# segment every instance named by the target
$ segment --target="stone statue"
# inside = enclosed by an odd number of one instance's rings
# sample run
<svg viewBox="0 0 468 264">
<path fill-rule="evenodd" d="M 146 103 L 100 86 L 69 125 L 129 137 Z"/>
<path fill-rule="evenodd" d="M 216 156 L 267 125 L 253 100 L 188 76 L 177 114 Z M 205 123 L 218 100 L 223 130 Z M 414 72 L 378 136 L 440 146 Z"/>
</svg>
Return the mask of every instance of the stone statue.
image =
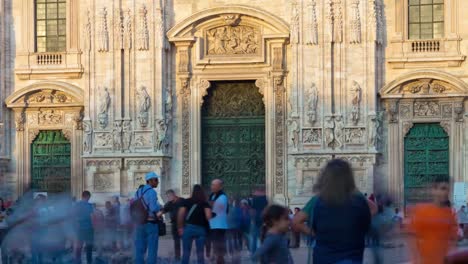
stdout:
<svg viewBox="0 0 468 264">
<path fill-rule="evenodd" d="M 343 147 L 344 138 L 344 125 L 343 118 L 340 116 L 335 116 L 335 125 L 334 129 L 335 145 L 336 148 L 340 148 Z"/>
<path fill-rule="evenodd" d="M 376 148 L 376 142 L 377 132 L 376 134 L 377 126 L 377 119 L 376 115 L 369 115 L 368 134 L 368 144 L 369 148 Z"/>
<path fill-rule="evenodd" d="M 293 148 L 296 149 L 298 148 L 299 136 L 299 126 L 296 120 L 290 120 L 289 125 L 289 137 L 291 141 Z"/>
<path fill-rule="evenodd" d="M 107 87 L 105 87 L 104 90 L 103 95 L 101 95 L 101 100 L 99 108 L 98 120 L 100 125 L 103 129 L 107 127 L 108 121 L 108 113 L 111 101 L 111 98 Z"/>
<path fill-rule="evenodd" d="M 168 88 L 166 97 L 167 96 L 165 104 L 165 111 L 168 118 L 168 119 L 172 119 L 172 110 L 173 106 L 172 99 L 172 89 Z"/>
<path fill-rule="evenodd" d="M 157 128 L 156 126 L 157 132 L 157 138 L 156 147 L 157 151 L 160 151 L 164 153 L 165 149 L 167 146 L 168 145 L 166 141 L 167 141 L 167 125 L 165 121 L 166 120 L 161 119 L 157 121 Z"/>
<path fill-rule="evenodd" d="M 352 99 L 351 101 L 352 107 L 351 114 L 351 118 L 353 121 L 355 125 L 359 122 L 360 114 L 360 105 L 362 97 L 362 90 L 358 83 L 354 80 L 353 83 L 350 92 L 351 90 L 351 95 Z"/>
<path fill-rule="evenodd" d="M 119 121 L 115 121 L 114 124 L 114 128 L 112 133 L 113 137 L 113 150 L 116 151 L 121 150 L 122 144 L 122 129 L 121 122 Z"/>
<path fill-rule="evenodd" d="M 132 131 L 131 122 L 129 121 L 125 121 L 123 122 L 122 133 L 122 148 L 124 152 L 130 152 L 130 148 L 132 137 Z"/>
<path fill-rule="evenodd" d="M 138 95 L 139 100 L 138 101 L 138 106 L 139 110 L 138 119 L 141 127 L 147 127 L 149 118 L 149 110 L 151 106 L 151 99 L 145 87 L 141 85 L 139 94 Z"/>
<path fill-rule="evenodd" d="M 308 113 L 309 120 L 311 124 L 315 123 L 317 115 L 317 111 L 318 95 L 318 90 L 314 82 L 312 85 L 310 89 L 308 101 L 308 105 L 309 109 L 307 115 Z"/>
<path fill-rule="evenodd" d="M 334 133 L 335 125 L 333 121 L 331 116 L 329 116 L 325 118 L 325 122 L 324 126 L 325 130 L 324 129 L 325 135 L 324 137 L 326 146 L 331 147 L 331 144 L 335 141 L 335 137 Z"/>
<path fill-rule="evenodd" d="M 299 13 L 296 0 L 292 0 L 291 2 L 292 8 L 291 14 L 290 31 L 290 42 L 293 44 L 298 44 L 299 42 Z"/>
<path fill-rule="evenodd" d="M 83 121 L 83 130 L 84 134 L 83 145 L 83 152 L 89 154 L 92 152 L 92 133 L 93 133 L 92 129 L 92 125 L 90 121 Z"/>
</svg>

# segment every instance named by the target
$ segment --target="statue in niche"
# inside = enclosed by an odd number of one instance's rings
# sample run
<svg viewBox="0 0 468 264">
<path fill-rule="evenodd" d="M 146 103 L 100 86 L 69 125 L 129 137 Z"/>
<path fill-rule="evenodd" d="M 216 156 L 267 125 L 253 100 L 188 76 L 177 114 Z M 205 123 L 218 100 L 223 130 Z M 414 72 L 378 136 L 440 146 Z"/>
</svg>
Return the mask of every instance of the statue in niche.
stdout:
<svg viewBox="0 0 468 264">
<path fill-rule="evenodd" d="M 317 118 L 317 114 L 318 94 L 318 89 L 315 84 L 316 83 L 312 83 L 309 93 L 308 104 L 308 113 L 309 121 L 311 124 L 315 123 L 315 122 Z"/>
<path fill-rule="evenodd" d="M 296 120 L 290 120 L 289 123 L 289 138 L 292 144 L 293 148 L 297 150 L 298 146 L 299 139 L 299 135 L 300 129 L 299 131 L 299 126 Z"/>
<path fill-rule="evenodd" d="M 114 124 L 114 128 L 112 133 L 113 139 L 113 150 L 116 151 L 121 150 L 122 144 L 122 126 L 120 121 L 115 121 Z"/>
<path fill-rule="evenodd" d="M 325 134 L 325 138 L 324 136 L 326 146 L 331 147 L 331 144 L 335 141 L 335 137 L 334 133 L 335 125 L 331 116 L 329 116 L 325 118 L 325 122 L 324 126 L 325 130 L 324 129 Z"/>
<path fill-rule="evenodd" d="M 161 119 L 157 121 L 157 125 L 156 129 L 157 135 L 156 149 L 161 152 L 164 153 L 166 148 L 168 147 L 167 140 L 167 125 L 165 121 L 166 120 Z"/>
<path fill-rule="evenodd" d="M 123 122 L 122 133 L 122 148 L 124 152 L 130 152 L 130 148 L 132 137 L 132 131 L 131 122 L 129 121 L 125 121 Z"/>
<path fill-rule="evenodd" d="M 138 106 L 139 110 L 138 119 L 141 127 L 147 127 L 149 118 L 149 110 L 151 106 L 151 99 L 145 87 L 141 85 L 140 90 L 140 91 L 137 95 L 139 100 L 138 101 Z"/>
<path fill-rule="evenodd" d="M 101 102 L 99 108 L 98 120 L 100 125 L 103 129 L 107 127 L 108 121 L 108 113 L 111 101 L 111 98 L 107 87 L 104 87 L 104 91 L 102 96 L 101 94 Z"/>
<path fill-rule="evenodd" d="M 352 100 L 351 101 L 352 106 L 351 113 L 351 118 L 354 124 L 356 124 L 359 122 L 360 114 L 360 105 L 362 97 L 362 90 L 358 83 L 354 80 L 351 88 L 351 90 L 350 88 Z"/>
<path fill-rule="evenodd" d="M 93 133 L 92 129 L 92 125 L 90 121 L 84 121 L 83 124 L 84 139 L 83 140 L 83 152 L 86 153 L 90 154 L 92 151 L 92 133 Z"/>
</svg>

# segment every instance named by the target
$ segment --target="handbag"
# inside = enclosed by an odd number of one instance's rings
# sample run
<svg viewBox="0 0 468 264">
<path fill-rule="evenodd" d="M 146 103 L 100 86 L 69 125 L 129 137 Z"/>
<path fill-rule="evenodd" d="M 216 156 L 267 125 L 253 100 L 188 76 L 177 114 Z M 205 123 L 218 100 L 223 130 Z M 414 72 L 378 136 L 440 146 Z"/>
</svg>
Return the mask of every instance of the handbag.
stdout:
<svg viewBox="0 0 468 264">
<path fill-rule="evenodd" d="M 160 219 L 157 224 L 158 226 L 158 235 L 161 236 L 165 236 L 167 233 L 166 225 L 164 221 Z"/>
</svg>

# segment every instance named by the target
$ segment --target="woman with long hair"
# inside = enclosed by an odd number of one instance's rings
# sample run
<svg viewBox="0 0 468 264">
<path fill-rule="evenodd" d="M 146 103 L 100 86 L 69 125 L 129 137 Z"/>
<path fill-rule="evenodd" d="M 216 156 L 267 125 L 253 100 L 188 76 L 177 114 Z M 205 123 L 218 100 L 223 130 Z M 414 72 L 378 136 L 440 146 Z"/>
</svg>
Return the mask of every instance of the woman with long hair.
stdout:
<svg viewBox="0 0 468 264">
<path fill-rule="evenodd" d="M 192 196 L 184 201 L 178 213 L 178 230 L 179 234 L 182 238 L 183 249 L 182 260 L 182 264 L 188 264 L 190 259 L 191 249 L 193 240 L 195 240 L 198 263 L 203 264 L 204 262 L 204 246 L 207 234 L 207 230 L 209 229 L 209 220 L 214 216 L 207 201 L 207 197 L 201 185 L 198 184 L 193 186 Z"/>
<path fill-rule="evenodd" d="M 377 212 L 377 208 L 374 203 L 365 198 L 356 187 L 352 168 L 348 162 L 339 159 L 335 159 L 328 162 L 320 174 L 314 189 L 316 196 L 312 197 L 303 210 L 294 217 L 293 224 L 295 230 L 300 231 L 308 235 L 314 235 L 316 239 L 316 243 L 313 252 L 313 263 L 331 263 L 338 264 L 342 263 L 359 264 L 363 263 L 363 256 L 365 245 L 365 236 L 371 224 L 371 216 Z"/>
</svg>

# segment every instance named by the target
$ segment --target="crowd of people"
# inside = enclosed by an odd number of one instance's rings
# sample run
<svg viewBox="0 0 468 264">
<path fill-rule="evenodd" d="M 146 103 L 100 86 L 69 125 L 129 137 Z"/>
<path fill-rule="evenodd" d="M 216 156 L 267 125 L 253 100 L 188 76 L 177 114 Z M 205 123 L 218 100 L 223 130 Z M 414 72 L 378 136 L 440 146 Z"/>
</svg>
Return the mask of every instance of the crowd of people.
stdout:
<svg viewBox="0 0 468 264">
<path fill-rule="evenodd" d="M 126 263 L 157 264 L 159 237 L 166 234 L 164 216 L 170 223 L 175 261 L 185 264 L 191 263 L 193 243 L 197 263 L 241 263 L 241 252 L 247 248 L 252 261 L 263 263 L 294 263 L 290 248 L 299 248 L 303 237 L 309 253 L 307 259 L 302 259 L 298 263 L 309 263 L 354 264 L 363 263 L 364 250 L 368 246 L 372 251 L 375 263 L 383 263 L 382 241 L 392 236 L 396 230 L 403 230 L 410 235 L 408 240 L 411 250 L 413 263 L 443 264 L 447 257 L 451 260 L 460 258 L 449 255 L 449 251 L 464 234 L 468 228 L 468 213 L 464 205 L 456 214 L 450 209 L 449 184 L 445 178 L 436 178 L 431 188 L 432 202 L 407 207 L 406 219 L 398 208 L 393 207 L 391 199 L 381 194 L 368 196 L 357 189 L 350 164 L 342 160 L 336 159 L 329 162 L 322 170 L 313 189 L 314 194 L 303 208 L 296 207 L 292 209 L 270 202 L 263 188 L 254 189 L 251 197 L 235 198 L 224 192 L 224 183 L 222 179 L 212 180 L 209 195 L 201 185 L 194 185 L 190 197 L 185 199 L 178 196 L 174 190 L 166 190 L 167 202 L 161 206 L 156 189 L 159 184 L 159 177 L 154 171 L 145 175 L 146 184 L 139 187 L 132 198 L 122 205 L 118 196 L 105 203 L 103 210 L 90 202 L 92 195 L 89 191 L 84 191 L 79 201 L 65 200 L 55 201 L 42 194 L 37 194 L 32 203 L 25 199 L 12 207 L 0 199 L 0 224 L 8 221 L 9 229 L 7 236 L 2 230 L 2 263 L 21 262 L 30 256 L 20 248 L 29 247 L 31 263 L 43 263 L 46 258 L 57 263 L 81 263 L 84 255 L 87 263 L 104 263 L 106 252 L 133 252 Z M 72 259 L 63 259 L 67 252 L 72 254 Z"/>
</svg>

